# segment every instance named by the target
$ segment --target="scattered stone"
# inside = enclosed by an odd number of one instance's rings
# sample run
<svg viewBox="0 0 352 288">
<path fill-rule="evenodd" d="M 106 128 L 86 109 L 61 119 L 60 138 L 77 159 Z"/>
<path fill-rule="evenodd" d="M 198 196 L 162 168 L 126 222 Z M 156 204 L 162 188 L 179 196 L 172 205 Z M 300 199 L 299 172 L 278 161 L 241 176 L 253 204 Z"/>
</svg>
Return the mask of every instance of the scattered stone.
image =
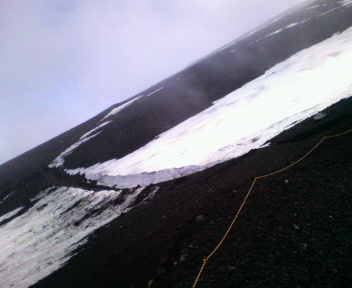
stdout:
<svg viewBox="0 0 352 288">
<path fill-rule="evenodd" d="M 309 246 L 305 243 L 302 243 L 301 245 L 301 249 L 302 251 L 306 251 L 307 250 L 307 246 Z"/>
<path fill-rule="evenodd" d="M 300 227 L 298 225 L 294 224 L 293 225 L 294 229 L 298 231 L 299 229 L 300 231 Z"/>
<path fill-rule="evenodd" d="M 181 262 L 185 260 L 188 255 L 188 250 L 186 249 L 184 249 L 181 254 L 180 259 Z"/>
<path fill-rule="evenodd" d="M 207 220 L 203 215 L 198 215 L 196 218 L 196 223 L 198 224 Z"/>
<path fill-rule="evenodd" d="M 318 112 L 313 118 L 316 122 L 317 121 L 322 119 L 326 117 L 327 115 L 327 114 L 322 112 Z"/>
</svg>

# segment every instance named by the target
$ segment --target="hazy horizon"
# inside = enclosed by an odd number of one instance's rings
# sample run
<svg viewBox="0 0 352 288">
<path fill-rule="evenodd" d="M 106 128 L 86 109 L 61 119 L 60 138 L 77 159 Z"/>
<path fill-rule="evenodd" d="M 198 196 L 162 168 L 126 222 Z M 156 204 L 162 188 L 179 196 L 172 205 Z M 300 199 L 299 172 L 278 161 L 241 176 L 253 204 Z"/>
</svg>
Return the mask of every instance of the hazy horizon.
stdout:
<svg viewBox="0 0 352 288">
<path fill-rule="evenodd" d="M 89 119 L 112 105 L 123 101 L 187 67 L 191 63 L 210 53 L 302 1 L 282 0 L 256 0 L 249 2 L 225 0 L 182 0 L 178 1 L 164 0 L 141 0 L 136 2 L 107 0 L 101 1 L 36 0 L 29 2 L 10 1 L 0 2 L 0 37 L 3 44 L 0 50 L 0 90 L 4 101 L 0 108 L 0 164 L 5 162 L 27 151 Z"/>
</svg>

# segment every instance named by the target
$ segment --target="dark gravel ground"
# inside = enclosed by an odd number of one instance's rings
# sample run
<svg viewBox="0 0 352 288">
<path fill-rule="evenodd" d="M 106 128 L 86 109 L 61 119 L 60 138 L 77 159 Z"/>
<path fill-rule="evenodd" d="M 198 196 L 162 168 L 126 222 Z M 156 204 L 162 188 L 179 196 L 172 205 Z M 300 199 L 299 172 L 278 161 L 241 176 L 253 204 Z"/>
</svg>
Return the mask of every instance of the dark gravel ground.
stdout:
<svg viewBox="0 0 352 288">
<path fill-rule="evenodd" d="M 352 196 L 352 154 L 351 145 L 352 133 L 334 138 L 327 139 L 313 152 L 301 162 L 285 171 L 267 178 L 258 179 L 250 196 L 233 229 L 220 248 L 209 261 L 209 265 L 212 287 L 352 287 Z M 235 188 L 222 190 L 212 195 L 211 199 L 203 204 L 200 212 L 207 220 L 199 224 L 194 230 L 190 230 L 183 243 L 182 255 L 187 255 L 188 260 L 181 261 L 154 287 L 191 287 L 199 268 L 202 264 L 202 257 L 209 254 L 222 237 L 250 186 L 253 180 L 247 180 Z M 340 116 L 350 113 L 349 106 L 342 107 L 349 101 L 344 101 L 327 112 L 331 118 L 317 124 L 310 119 L 274 139 L 273 144 L 290 145 L 300 151 L 294 157 L 287 148 L 288 164 L 297 159 L 299 155 L 304 155 L 303 150 L 316 143 L 325 135 L 332 135 L 352 128 L 351 120 L 339 123 L 338 119 L 348 119 Z M 206 273 L 204 273 L 197 287 L 210 287 Z M 261 160 L 256 158 L 252 165 L 260 165 Z M 278 157 L 282 159 L 278 148 Z"/>
<path fill-rule="evenodd" d="M 339 139 L 335 139 L 325 143 L 303 162 L 283 173 L 266 179 L 259 179 L 233 230 L 216 254 L 209 261 L 213 287 L 352 287 L 352 252 L 351 248 L 352 210 L 351 192 L 352 184 L 351 177 L 352 173 L 351 135 Z M 156 287 L 191 287 L 190 282 L 196 274 L 195 267 L 201 266 L 201 254 L 194 250 L 203 249 L 206 256 L 221 237 L 240 203 L 245 191 L 251 184 L 247 182 L 235 193 L 219 193 L 207 204 L 202 213 L 207 220 L 197 232 L 190 233 L 184 243 L 184 252 L 194 259 L 176 267 L 168 281 L 162 282 Z M 198 287 L 209 287 L 205 276 Z"/>
<path fill-rule="evenodd" d="M 258 180 L 233 230 L 221 247 L 209 261 L 209 266 L 213 287 L 352 287 L 352 240 L 352 203 L 351 199 L 352 183 L 351 146 L 352 132 L 343 136 L 326 140 L 311 154 L 301 162 L 282 173 Z M 202 257 L 195 250 L 204 248 L 204 255 L 208 255 L 219 240 L 231 221 L 252 181 L 246 181 L 236 189 L 215 194 L 210 201 L 204 205 L 202 214 L 207 220 L 198 231 L 190 233 L 184 243 L 186 253 L 195 259 L 180 265 L 165 282 L 160 282 L 159 287 L 190 287 L 191 278 L 188 271 L 193 271 L 193 279 L 196 274 L 195 263 L 202 264 Z M 304 129 L 310 128 L 305 122 L 293 132 L 302 135 Z M 209 287 L 205 272 L 198 287 Z M 275 142 L 284 142 L 278 138 Z"/>
</svg>

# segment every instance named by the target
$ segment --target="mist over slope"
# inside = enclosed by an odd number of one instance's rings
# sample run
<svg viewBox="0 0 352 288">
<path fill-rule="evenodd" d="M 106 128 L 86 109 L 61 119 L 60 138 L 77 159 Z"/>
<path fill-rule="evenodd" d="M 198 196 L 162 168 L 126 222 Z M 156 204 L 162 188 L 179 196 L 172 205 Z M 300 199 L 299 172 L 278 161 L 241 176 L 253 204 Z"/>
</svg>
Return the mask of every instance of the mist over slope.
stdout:
<svg viewBox="0 0 352 288">
<path fill-rule="evenodd" d="M 289 164 L 314 146 L 321 137 L 351 129 L 352 119 L 352 70 L 352 3 L 348 1 L 310 1 L 287 12 L 191 65 L 184 70 L 125 101 L 109 108 L 85 123 L 0 166 L 0 282 L 3 287 L 144 287 L 190 287 L 200 259 L 208 253 L 225 228 L 228 219 L 239 204 L 251 178 Z M 275 191 L 289 190 L 289 196 L 272 192 L 253 194 L 254 210 L 247 210 L 240 229 L 248 238 L 233 239 L 225 255 L 219 256 L 220 277 L 215 280 L 217 287 L 232 286 L 237 280 L 245 287 L 311 286 L 315 274 L 321 276 L 333 266 L 337 272 L 315 281 L 317 286 L 343 287 L 349 277 L 343 267 L 350 259 L 348 232 L 351 202 L 347 192 L 351 187 L 350 175 L 351 157 L 344 157 L 350 150 L 350 135 L 345 135 L 333 144 L 319 148 L 309 161 L 292 172 L 292 180 L 281 178 L 268 185 Z M 306 248 L 311 246 L 321 247 L 321 240 L 327 237 L 340 246 L 328 245 L 330 250 L 345 255 L 340 257 Z M 307 265 L 308 276 L 296 267 L 300 261 L 320 262 L 329 261 L 332 266 Z M 327 187 L 302 186 L 305 178 L 312 182 L 314 177 L 326 179 Z M 329 211 L 333 214 L 328 226 L 341 236 L 336 238 L 320 226 Z M 300 248 L 294 256 L 286 252 L 283 238 L 290 245 L 297 243 Z M 252 282 L 243 276 L 252 262 L 257 263 Z M 271 242 L 280 243 L 275 248 L 288 262 L 281 262 L 270 249 Z M 335 160 L 340 177 L 337 182 L 332 166 Z M 291 235 L 294 223 L 303 234 Z M 241 263 L 237 254 L 248 255 Z M 337 197 L 330 196 L 333 190 L 340 191 Z M 195 219 L 201 215 L 204 219 L 200 225 Z M 313 220 L 317 223 L 317 230 L 310 228 Z M 258 254 L 252 254 L 245 247 L 253 248 Z M 285 189 L 283 183 L 297 183 Z M 256 255 L 272 255 L 259 260 Z M 258 236 L 264 246 L 255 244 Z M 319 217 L 307 212 L 305 205 Z M 330 159 L 326 165 L 322 159 L 326 156 Z M 273 268 L 276 264 L 282 268 L 279 272 Z M 329 201 L 335 205 L 326 210 Z M 265 274 L 265 265 L 272 274 Z M 261 192 L 268 189 L 260 185 Z M 281 223 L 275 227 L 274 220 Z M 297 274 L 289 273 L 292 268 Z M 308 176 L 314 170 L 315 176 Z"/>
</svg>

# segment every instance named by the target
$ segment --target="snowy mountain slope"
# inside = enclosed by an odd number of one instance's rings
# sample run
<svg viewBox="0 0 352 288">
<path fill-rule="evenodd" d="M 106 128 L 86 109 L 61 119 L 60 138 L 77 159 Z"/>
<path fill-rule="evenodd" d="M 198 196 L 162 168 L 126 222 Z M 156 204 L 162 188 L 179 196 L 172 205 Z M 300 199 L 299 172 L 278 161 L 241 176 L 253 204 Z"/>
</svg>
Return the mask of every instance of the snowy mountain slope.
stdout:
<svg viewBox="0 0 352 288">
<path fill-rule="evenodd" d="M 196 231 L 193 219 L 216 200 L 219 195 L 233 195 L 248 178 L 279 168 L 312 146 L 319 137 L 349 128 L 351 123 L 351 47 L 352 6 L 349 1 L 309 1 L 306 5 L 288 12 L 176 74 L 128 100 L 110 108 L 83 124 L 0 167 L 0 236 L 2 245 L 0 251 L 0 284 L 5 287 L 29 287 L 112 287 L 146 287 L 149 280 L 157 274 L 167 278 L 161 269 L 173 269 L 182 255 L 189 231 Z M 184 177 L 154 186 L 120 189 L 115 187 L 133 187 L 180 177 Z M 311 116 L 322 110 L 329 116 L 314 122 Z M 269 102 L 274 104 L 269 108 L 261 108 Z M 172 287 L 162 284 L 154 287 Z"/>
<path fill-rule="evenodd" d="M 352 62 L 352 27 L 344 32 L 296 54 L 288 59 L 268 70 L 265 74 L 218 101 L 211 107 L 164 133 L 144 147 L 120 159 L 115 159 L 86 168 L 71 169 L 65 171 L 72 175 L 79 173 L 85 175 L 90 180 L 96 180 L 99 184 L 114 185 L 119 188 L 133 187 L 139 185 L 147 186 L 152 183 L 157 183 L 193 173 L 227 160 L 243 155 L 253 149 L 259 148 L 276 135 L 344 98 L 351 97 L 352 93 L 352 67 L 348 64 Z M 264 110 L 266 103 L 273 103 Z M 332 75 L 330 71 L 342 71 Z"/>
<path fill-rule="evenodd" d="M 157 136 L 211 106 L 213 102 L 221 98 L 262 74 L 270 68 L 301 50 L 329 38 L 334 34 L 348 29 L 352 23 L 350 16 L 351 6 L 343 6 L 341 1 L 317 1 L 315 9 L 307 9 L 311 6 L 298 10 L 290 11 L 252 34 L 207 57 L 175 75 L 142 92 L 134 97 L 134 102 L 117 113 L 109 116 L 110 124 L 97 135 L 78 147 L 71 153 L 65 157 L 65 168 L 72 169 L 87 167 L 113 159 L 119 159 L 146 145 Z M 119 105 L 110 109 L 119 109 Z M 101 125 L 100 121 L 95 126 Z"/>
</svg>

